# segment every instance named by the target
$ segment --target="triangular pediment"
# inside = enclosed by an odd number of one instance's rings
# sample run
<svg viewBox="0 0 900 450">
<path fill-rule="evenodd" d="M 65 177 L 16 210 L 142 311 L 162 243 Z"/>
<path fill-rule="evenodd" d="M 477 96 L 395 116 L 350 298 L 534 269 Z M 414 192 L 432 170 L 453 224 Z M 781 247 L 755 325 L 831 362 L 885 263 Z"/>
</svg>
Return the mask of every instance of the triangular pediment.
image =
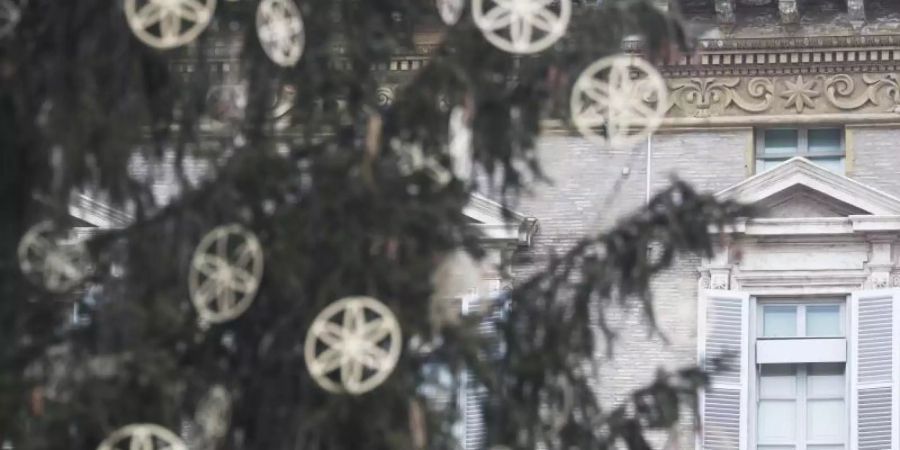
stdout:
<svg viewBox="0 0 900 450">
<path fill-rule="evenodd" d="M 804 158 L 795 157 L 766 172 L 754 176 L 718 193 L 717 197 L 733 199 L 743 203 L 758 206 L 760 217 L 767 218 L 830 217 L 843 217 L 859 215 L 900 215 L 900 199 L 841 175 L 832 172 L 815 164 Z"/>
</svg>

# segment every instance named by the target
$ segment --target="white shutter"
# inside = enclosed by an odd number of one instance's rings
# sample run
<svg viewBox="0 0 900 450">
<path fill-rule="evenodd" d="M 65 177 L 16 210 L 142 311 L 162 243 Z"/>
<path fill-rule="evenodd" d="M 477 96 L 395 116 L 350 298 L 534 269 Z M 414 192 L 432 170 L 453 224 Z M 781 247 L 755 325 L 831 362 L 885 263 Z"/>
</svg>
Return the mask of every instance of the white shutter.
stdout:
<svg viewBox="0 0 900 450">
<path fill-rule="evenodd" d="M 851 382 L 851 450 L 900 450 L 898 411 L 900 407 L 900 385 L 898 379 L 900 368 L 900 346 L 898 342 L 900 334 L 900 293 L 896 288 L 855 292 L 851 298 L 851 362 L 850 366 Z"/>
<path fill-rule="evenodd" d="M 463 373 L 461 399 L 460 399 L 463 423 L 463 435 L 462 440 L 463 450 L 481 450 L 485 447 L 487 434 L 484 413 L 484 406 L 487 399 L 487 389 L 477 379 L 471 371 L 467 370 Z M 495 322 L 499 319 L 500 309 L 496 309 L 500 287 L 500 279 L 486 279 L 481 281 L 479 289 L 472 292 L 463 299 L 463 314 L 484 314 L 477 331 L 485 337 L 489 337 L 497 333 Z M 489 346 L 480 357 L 490 360 L 501 357 L 502 349 L 494 346 Z"/>
<path fill-rule="evenodd" d="M 463 437 L 462 442 L 464 450 L 481 450 L 485 447 L 486 434 L 483 411 L 484 402 L 487 396 L 485 388 L 475 381 L 475 377 L 467 370 L 463 375 L 463 397 L 462 395 Z"/>
<path fill-rule="evenodd" d="M 707 290 L 702 292 L 699 300 L 698 335 L 699 356 L 702 365 L 709 359 L 729 354 L 734 356 L 728 369 L 713 376 L 711 380 L 711 387 L 701 395 L 701 415 L 703 422 L 698 446 L 704 450 L 747 449 L 748 368 L 749 294 L 735 291 Z"/>
</svg>

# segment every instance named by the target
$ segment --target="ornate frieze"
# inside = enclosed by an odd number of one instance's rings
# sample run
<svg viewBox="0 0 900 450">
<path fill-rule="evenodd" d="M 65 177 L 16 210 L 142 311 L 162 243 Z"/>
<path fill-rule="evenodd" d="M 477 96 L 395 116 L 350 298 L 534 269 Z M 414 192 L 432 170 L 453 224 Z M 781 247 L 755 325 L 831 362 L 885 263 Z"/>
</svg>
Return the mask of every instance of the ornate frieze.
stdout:
<svg viewBox="0 0 900 450">
<path fill-rule="evenodd" d="M 900 113 L 900 74 L 894 73 L 870 74 L 799 75 L 776 77 L 711 77 L 679 78 L 667 80 L 671 91 L 668 117 L 688 117 L 701 118 L 717 116 L 765 114 L 770 115 L 802 114 L 807 115 L 857 111 L 884 113 Z"/>
</svg>

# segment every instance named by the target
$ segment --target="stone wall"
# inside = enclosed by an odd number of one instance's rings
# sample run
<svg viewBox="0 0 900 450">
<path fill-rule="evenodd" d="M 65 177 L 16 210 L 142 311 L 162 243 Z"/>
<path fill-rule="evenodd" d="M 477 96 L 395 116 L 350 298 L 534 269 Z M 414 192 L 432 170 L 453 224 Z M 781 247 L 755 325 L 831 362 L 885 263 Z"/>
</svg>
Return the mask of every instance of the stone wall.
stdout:
<svg viewBox="0 0 900 450">
<path fill-rule="evenodd" d="M 513 272 L 517 281 L 521 281 L 542 267 L 550 251 L 563 252 L 583 236 L 600 232 L 614 225 L 620 218 L 643 205 L 647 199 L 648 177 L 651 193 L 665 188 L 673 175 L 693 183 L 700 191 L 718 192 L 751 176 L 753 171 L 753 129 L 749 127 L 661 130 L 652 139 L 650 161 L 646 144 L 623 152 L 598 148 L 576 136 L 564 134 L 548 135 L 539 141 L 539 151 L 544 167 L 553 184 L 537 187 L 532 195 L 524 197 L 515 210 L 540 220 L 540 229 L 531 248 L 519 253 Z M 658 367 L 675 368 L 696 363 L 698 275 L 699 257 L 684 257 L 652 283 L 659 327 L 666 338 L 650 333 L 640 310 L 621 311 L 614 318 L 620 334 L 610 360 L 601 341 L 597 347 L 597 359 L 601 367 L 597 393 L 604 405 L 611 406 L 624 400 L 628 392 L 650 381 Z M 900 197 L 900 126 L 849 126 L 847 135 L 848 175 L 861 182 Z M 682 430 L 678 448 L 689 449 L 694 445 L 689 419 Z"/>
<path fill-rule="evenodd" d="M 848 127 L 848 155 L 851 160 L 849 166 L 848 176 L 860 182 L 895 196 L 900 196 L 900 125 L 895 126 L 865 127 Z"/>
<path fill-rule="evenodd" d="M 646 203 L 648 183 L 648 149 L 645 144 L 626 151 L 613 151 L 599 148 L 574 135 L 552 135 L 540 139 L 539 150 L 543 166 L 553 184 L 539 186 L 515 208 L 518 212 L 539 218 L 540 229 L 531 248 L 520 253 L 513 271 L 518 282 L 540 269 L 551 251 L 563 252 L 583 236 L 598 233 L 614 225 L 621 218 Z M 668 342 L 657 335 L 651 335 L 640 310 L 621 311 L 614 320 L 621 332 L 612 359 L 608 359 L 602 341 L 597 348 L 602 384 L 596 388 L 605 405 L 610 406 L 620 402 L 628 392 L 650 381 L 659 367 L 673 368 L 687 366 L 696 362 L 696 312 L 699 257 L 681 258 L 676 265 L 654 281 L 658 323 Z M 731 128 L 727 129 L 663 131 L 653 137 L 649 167 L 651 193 L 665 188 L 673 175 L 689 181 L 702 191 L 716 192 L 744 179 L 749 175 L 748 152 L 752 143 L 752 128 Z M 681 448 L 693 447 L 688 424 L 682 437 Z"/>
</svg>

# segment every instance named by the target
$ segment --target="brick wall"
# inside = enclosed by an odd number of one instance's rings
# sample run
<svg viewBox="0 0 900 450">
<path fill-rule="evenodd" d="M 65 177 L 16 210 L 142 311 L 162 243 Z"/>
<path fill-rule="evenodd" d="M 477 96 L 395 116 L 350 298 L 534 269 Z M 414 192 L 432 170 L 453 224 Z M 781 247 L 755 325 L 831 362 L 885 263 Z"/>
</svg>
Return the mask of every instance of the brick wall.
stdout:
<svg viewBox="0 0 900 450">
<path fill-rule="evenodd" d="M 546 174 L 553 180 L 552 184 L 535 188 L 533 195 L 525 197 L 516 207 L 517 211 L 539 218 L 540 230 L 531 249 L 521 253 L 513 271 L 518 281 L 540 269 L 551 250 L 564 251 L 583 235 L 598 233 L 614 224 L 624 215 L 640 207 L 647 201 L 647 148 L 645 144 L 627 151 L 603 150 L 575 136 L 548 136 L 541 139 L 539 149 Z M 640 310 L 620 311 L 614 315 L 620 336 L 612 359 L 608 359 L 602 341 L 597 347 L 602 383 L 596 388 L 603 405 L 611 406 L 622 400 L 628 392 L 650 381 L 659 367 L 676 368 L 696 363 L 696 325 L 698 257 L 684 257 L 653 283 L 658 323 L 668 342 L 657 335 L 651 335 Z M 667 186 L 672 174 L 689 181 L 702 191 L 715 192 L 747 178 L 746 156 L 751 143 L 752 129 L 739 129 L 695 130 L 659 133 L 653 139 L 649 173 L 651 190 L 657 191 Z M 680 448 L 692 448 L 693 441 L 688 420 L 680 441 Z"/>
<path fill-rule="evenodd" d="M 849 145 L 852 149 L 849 154 L 851 158 L 849 176 L 856 180 L 895 196 L 900 196 L 900 127 L 848 127 Z"/>
</svg>

